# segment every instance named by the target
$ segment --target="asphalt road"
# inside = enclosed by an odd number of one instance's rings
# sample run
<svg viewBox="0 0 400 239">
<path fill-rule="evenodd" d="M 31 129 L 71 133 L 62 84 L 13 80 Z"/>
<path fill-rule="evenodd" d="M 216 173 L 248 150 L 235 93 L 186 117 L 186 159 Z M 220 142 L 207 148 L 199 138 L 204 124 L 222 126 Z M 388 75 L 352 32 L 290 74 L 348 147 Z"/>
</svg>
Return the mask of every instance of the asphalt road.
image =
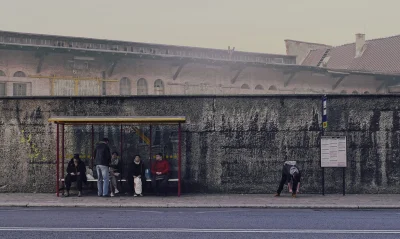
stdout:
<svg viewBox="0 0 400 239">
<path fill-rule="evenodd" d="M 0 238 L 94 238 L 98 239 L 107 238 L 241 238 L 325 238 L 400 238 L 400 210 L 373 210 L 369 211 L 353 210 L 320 210 L 256 209 L 180 209 L 172 208 L 168 209 L 96 208 L 0 208 Z"/>
</svg>

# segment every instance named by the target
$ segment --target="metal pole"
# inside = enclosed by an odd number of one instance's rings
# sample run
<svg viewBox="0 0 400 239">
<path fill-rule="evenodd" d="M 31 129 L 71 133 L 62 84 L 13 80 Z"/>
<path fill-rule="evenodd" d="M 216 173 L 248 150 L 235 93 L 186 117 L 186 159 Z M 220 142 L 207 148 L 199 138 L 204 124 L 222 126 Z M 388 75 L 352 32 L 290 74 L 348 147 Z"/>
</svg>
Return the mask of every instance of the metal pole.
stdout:
<svg viewBox="0 0 400 239">
<path fill-rule="evenodd" d="M 150 130 L 149 145 L 149 151 L 150 165 L 150 169 L 152 166 L 152 125 L 150 125 L 150 129 L 149 132 Z"/>
<path fill-rule="evenodd" d="M 64 166 L 65 160 L 65 143 L 64 138 L 65 140 L 64 134 L 65 136 L 64 132 L 65 128 L 63 123 L 62 125 L 62 137 L 61 141 L 62 149 L 61 148 L 62 155 L 61 153 L 62 157 L 61 163 L 62 161 L 61 170 L 61 178 L 64 179 L 64 168 L 65 164 Z M 63 190 L 63 195 L 64 193 L 64 188 Z"/>
<path fill-rule="evenodd" d="M 59 124 L 57 123 L 56 140 L 56 196 L 59 197 Z"/>
<path fill-rule="evenodd" d="M 327 114 L 326 105 L 326 101 L 327 99 L 325 94 L 322 98 L 322 124 L 321 137 L 321 142 L 324 135 L 325 129 L 327 126 Z M 322 167 L 322 195 L 325 195 L 325 169 L 326 168 Z"/>
<path fill-rule="evenodd" d="M 95 126 L 91 125 L 91 144 L 92 152 L 91 163 L 91 167 L 93 171 L 94 169 L 93 170 L 94 165 L 93 164 L 95 155 L 94 154 L 94 127 Z"/>
<path fill-rule="evenodd" d="M 343 166 L 343 196 L 345 196 L 345 183 L 346 185 L 345 179 L 346 175 L 345 174 L 345 169 Z"/>
<path fill-rule="evenodd" d="M 178 197 L 180 197 L 181 193 L 181 123 L 179 123 L 178 126 Z"/>
<path fill-rule="evenodd" d="M 122 161 L 123 149 L 123 127 L 121 123 L 120 130 L 120 160 L 119 164 L 122 165 L 123 165 Z M 120 187 L 122 191 L 122 181 L 120 181 Z M 123 173 L 121 169 L 120 175 L 123 175 L 121 174 Z"/>
</svg>

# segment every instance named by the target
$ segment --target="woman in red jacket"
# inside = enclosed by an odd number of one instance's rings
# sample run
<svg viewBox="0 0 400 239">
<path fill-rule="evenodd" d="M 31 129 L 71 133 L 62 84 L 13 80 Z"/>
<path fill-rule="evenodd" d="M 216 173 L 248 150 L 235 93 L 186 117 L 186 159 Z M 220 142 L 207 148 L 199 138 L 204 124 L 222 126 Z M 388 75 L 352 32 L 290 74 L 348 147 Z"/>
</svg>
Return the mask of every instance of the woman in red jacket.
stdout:
<svg viewBox="0 0 400 239">
<path fill-rule="evenodd" d="M 156 160 L 152 165 L 151 169 L 152 177 L 152 187 L 158 197 L 161 193 L 165 195 L 166 197 L 167 193 L 168 182 L 169 168 L 169 163 L 165 160 L 162 158 L 162 154 L 158 153 L 157 155 L 156 153 Z"/>
</svg>

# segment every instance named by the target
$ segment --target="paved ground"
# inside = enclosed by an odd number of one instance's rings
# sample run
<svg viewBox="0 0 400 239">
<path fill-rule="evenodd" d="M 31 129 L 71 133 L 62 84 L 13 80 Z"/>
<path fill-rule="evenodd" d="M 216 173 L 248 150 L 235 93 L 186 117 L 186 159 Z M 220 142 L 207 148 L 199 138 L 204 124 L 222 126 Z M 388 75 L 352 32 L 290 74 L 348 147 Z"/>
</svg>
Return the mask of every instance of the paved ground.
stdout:
<svg viewBox="0 0 400 239">
<path fill-rule="evenodd" d="M 143 208 L 139 209 L 105 208 L 0 208 L 0 232 L 1 238 L 92 238 L 100 239 L 105 238 L 234 238 L 334 238 L 400 238 L 400 210 L 342 210 L 282 209 L 227 209 L 171 208 Z"/>
<path fill-rule="evenodd" d="M 295 200 L 289 194 L 285 194 L 278 198 L 273 197 L 273 195 L 247 195 L 229 194 L 219 195 L 211 194 L 205 195 L 197 194 L 178 197 L 174 195 L 167 197 L 157 197 L 151 196 L 140 198 L 136 198 L 124 196 L 111 198 L 100 198 L 96 196 L 86 196 L 79 198 L 73 195 L 69 198 L 57 197 L 53 194 L 10 194 L 0 193 L 0 207 L 12 206 L 35 207 L 107 207 L 158 208 L 171 208 L 175 207 L 180 208 L 190 208 L 194 207 L 201 208 L 222 208 L 226 207 L 231 208 L 307 208 L 322 209 L 330 208 L 353 209 L 400 209 L 400 194 L 392 195 L 381 194 L 377 195 L 328 195 L 324 196 L 318 195 L 299 195 Z"/>
</svg>

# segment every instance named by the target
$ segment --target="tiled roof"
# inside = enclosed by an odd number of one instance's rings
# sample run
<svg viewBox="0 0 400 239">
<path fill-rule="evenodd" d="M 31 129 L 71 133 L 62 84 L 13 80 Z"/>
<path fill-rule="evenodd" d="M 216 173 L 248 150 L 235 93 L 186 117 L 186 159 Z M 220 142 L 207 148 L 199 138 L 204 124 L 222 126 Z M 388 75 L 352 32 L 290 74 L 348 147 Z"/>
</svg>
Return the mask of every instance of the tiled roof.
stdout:
<svg viewBox="0 0 400 239">
<path fill-rule="evenodd" d="M 364 51 L 360 57 L 355 58 L 355 43 L 348 44 L 331 48 L 330 52 L 327 56 L 329 59 L 325 67 L 331 69 L 343 69 L 356 71 L 396 74 L 400 74 L 400 35 L 390 37 L 370 40 L 366 41 Z M 322 57 L 321 52 L 311 51 L 310 52 L 301 65 L 316 66 Z"/>
<path fill-rule="evenodd" d="M 316 50 L 311 50 L 306 58 L 303 60 L 302 65 L 311 66 L 317 66 L 318 63 L 323 56 L 326 50 L 327 49 L 314 49 Z"/>
</svg>

